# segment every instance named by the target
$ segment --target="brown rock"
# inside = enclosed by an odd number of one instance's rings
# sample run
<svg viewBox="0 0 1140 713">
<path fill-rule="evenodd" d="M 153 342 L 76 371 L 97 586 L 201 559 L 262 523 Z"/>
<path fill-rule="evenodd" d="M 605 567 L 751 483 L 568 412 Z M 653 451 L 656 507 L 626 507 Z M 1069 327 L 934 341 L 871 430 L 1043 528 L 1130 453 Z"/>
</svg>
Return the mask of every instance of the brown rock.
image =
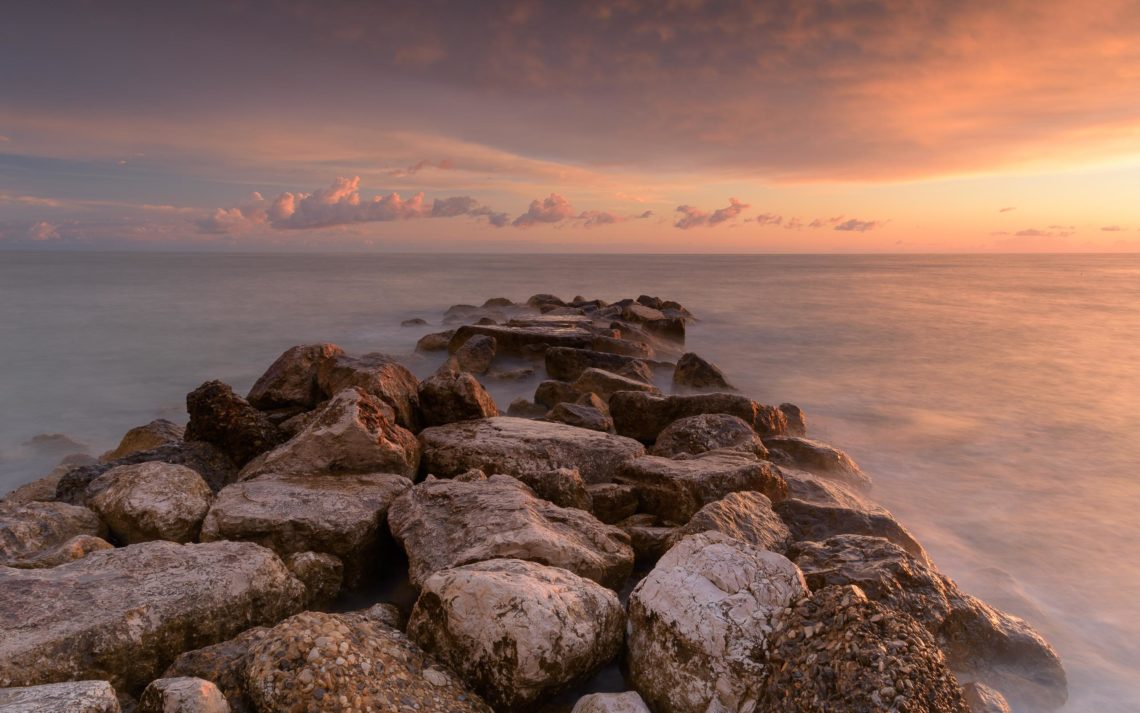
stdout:
<svg viewBox="0 0 1140 713">
<path fill-rule="evenodd" d="M 576 469 L 560 468 L 552 470 L 524 472 L 513 476 L 525 484 L 539 497 L 561 507 L 578 509 L 590 512 L 592 507 L 592 501 L 584 481 Z"/>
<path fill-rule="evenodd" d="M 93 480 L 115 467 L 150 462 L 161 462 L 185 466 L 197 472 L 214 493 L 235 480 L 238 473 L 232 460 L 211 444 L 199 441 L 183 441 L 132 454 L 111 462 L 94 464 L 70 469 L 62 475 L 56 487 L 56 500 L 81 505 L 86 503 L 88 487 Z"/>
<path fill-rule="evenodd" d="M 295 407 L 311 409 L 319 403 L 323 396 L 317 382 L 317 374 L 322 364 L 345 355 L 344 351 L 335 344 L 324 343 L 294 346 L 282 353 L 255 383 L 247 396 L 249 403 L 261 410 Z"/>
<path fill-rule="evenodd" d="M 737 394 L 719 393 L 661 396 L 637 392 L 618 392 L 611 397 L 609 403 L 617 433 L 651 444 L 667 426 L 678 419 L 705 414 L 727 414 L 737 416 L 756 429 L 758 416 L 763 423 L 765 431 L 757 430 L 762 435 L 774 426 L 766 421 L 767 412 L 761 410 L 761 406 L 747 397 Z"/>
<path fill-rule="evenodd" d="M 790 529 L 794 540 L 799 541 L 809 540 L 818 541 L 842 534 L 867 535 L 884 538 L 900 547 L 921 561 L 928 562 L 929 558 L 921 545 L 887 510 L 877 507 L 869 509 L 822 505 L 791 498 L 775 503 L 774 508 Z"/>
<path fill-rule="evenodd" d="M 35 686 L 0 689 L 0 713 L 120 713 L 121 709 L 114 689 L 107 681 L 73 681 L 75 682 L 54 683 Z"/>
<path fill-rule="evenodd" d="M 455 330 L 448 330 L 446 331 L 429 334 L 419 339 L 415 347 L 416 351 L 425 352 L 442 351 L 447 350 L 449 343 L 454 335 Z"/>
<path fill-rule="evenodd" d="M 141 696 L 135 713 L 231 713 L 231 709 L 223 695 L 214 683 L 204 679 L 187 677 L 157 679 L 148 685 Z"/>
<path fill-rule="evenodd" d="M 166 540 L 183 543 L 196 540 L 202 523 L 213 499 L 213 493 L 198 473 L 184 466 L 158 462 L 150 462 L 134 465 L 118 466 L 97 477 L 88 487 L 89 506 L 106 522 L 115 539 L 125 544 L 134 544 L 155 540 Z"/>
<path fill-rule="evenodd" d="M 585 429 L 607 433 L 611 432 L 613 428 L 613 421 L 606 412 L 593 406 L 585 405 L 578 403 L 570 403 L 562 402 L 555 405 L 546 416 L 546 420 Z"/>
<path fill-rule="evenodd" d="M 763 443 L 750 424 L 735 416 L 724 414 L 703 414 L 676 420 L 659 433 L 652 451 L 653 455 L 671 458 L 699 454 L 714 450 L 723 449 L 747 453 L 763 459 L 769 455 Z"/>
<path fill-rule="evenodd" d="M 806 435 L 807 425 L 806 415 L 803 412 L 797 405 L 790 403 L 781 403 L 778 408 L 783 413 L 787 426 L 788 435 L 797 436 L 802 437 Z"/>
<path fill-rule="evenodd" d="M 705 505 L 690 518 L 687 524 L 677 530 L 670 539 L 669 547 L 689 535 L 710 531 L 716 531 L 760 548 L 784 554 L 792 540 L 790 531 L 773 509 L 771 502 L 765 495 L 757 492 L 734 492 L 717 501 Z"/>
<path fill-rule="evenodd" d="M 38 557 L 47 555 L 77 537 L 104 537 L 107 533 L 106 527 L 94 512 L 86 508 L 55 502 L 0 503 L 0 566 L 27 566 Z"/>
<path fill-rule="evenodd" d="M 545 367 L 550 378 L 567 382 L 574 382 L 587 368 L 599 368 L 616 374 L 648 383 L 652 381 L 652 370 L 646 362 L 640 359 L 624 355 L 581 349 L 556 347 L 545 350 Z"/>
<path fill-rule="evenodd" d="M 465 372 L 443 372 L 423 381 L 419 387 L 419 405 L 422 424 L 427 427 L 438 426 L 454 422 L 498 416 L 499 412 L 492 397 L 472 374 Z"/>
<path fill-rule="evenodd" d="M 836 479 L 847 485 L 862 489 L 870 489 L 871 480 L 846 453 L 826 444 L 796 436 L 774 435 L 763 437 L 764 444 L 770 450 L 772 459 L 780 464 L 808 470 L 823 477 Z"/>
<path fill-rule="evenodd" d="M 186 440 L 209 442 L 227 455 L 239 468 L 261 453 L 269 450 L 283 441 L 285 437 L 267 417 L 234 392 L 229 386 L 219 381 L 210 381 L 201 386 L 186 396 L 187 410 L 191 417 L 185 432 Z"/>
<path fill-rule="evenodd" d="M 319 608 L 331 604 L 340 592 L 344 581 L 344 565 L 340 558 L 330 554 L 307 551 L 290 554 L 284 558 L 284 563 L 291 573 L 304 584 L 308 595 L 306 601 L 306 608 Z"/>
<path fill-rule="evenodd" d="M 394 411 L 396 423 L 414 433 L 419 430 L 418 413 L 418 379 L 393 357 L 380 353 L 371 353 L 356 357 L 340 355 L 320 363 L 317 376 L 318 384 L 324 396 L 331 398 L 351 387 L 356 387 L 382 401 Z"/>
<path fill-rule="evenodd" d="M 268 633 L 270 629 L 263 627 L 254 627 L 242 632 L 233 639 L 180 654 L 163 674 L 163 678 L 184 677 L 197 677 L 213 682 L 225 697 L 233 713 L 255 713 L 255 708 L 246 691 L 245 672 L 248 665 L 250 649 Z"/>
<path fill-rule="evenodd" d="M 482 335 L 476 335 L 465 342 L 454 354 L 460 370 L 477 374 L 485 374 L 490 368 L 496 353 L 496 342 L 493 336 Z"/>
<path fill-rule="evenodd" d="M 638 391 L 653 394 L 660 394 L 660 390 L 656 387 L 644 382 L 597 368 L 586 368 L 572 384 L 578 395 L 591 392 L 598 395 L 603 401 L 607 402 L 612 394 L 621 391 Z"/>
<path fill-rule="evenodd" d="M 575 385 L 565 382 L 550 380 L 544 380 L 537 386 L 534 399 L 536 403 L 548 409 L 552 409 L 560 403 L 574 403 L 581 396 Z"/>
<path fill-rule="evenodd" d="M 638 504 L 637 492 L 634 486 L 630 485 L 614 483 L 598 483 L 587 485 L 587 490 L 590 496 L 594 515 L 601 521 L 608 524 L 615 524 L 636 513 Z"/>
<path fill-rule="evenodd" d="M 103 454 L 99 460 L 105 462 L 113 461 L 138 452 L 145 451 L 164 445 L 175 444 L 183 440 L 185 428 L 165 419 L 157 419 L 147 424 L 130 429 L 123 437 L 116 448 Z"/>
<path fill-rule="evenodd" d="M 730 390 L 734 388 L 728 382 L 720 368 L 691 352 L 685 354 L 678 360 L 673 375 L 673 382 L 675 386 L 698 390 Z"/>
</svg>

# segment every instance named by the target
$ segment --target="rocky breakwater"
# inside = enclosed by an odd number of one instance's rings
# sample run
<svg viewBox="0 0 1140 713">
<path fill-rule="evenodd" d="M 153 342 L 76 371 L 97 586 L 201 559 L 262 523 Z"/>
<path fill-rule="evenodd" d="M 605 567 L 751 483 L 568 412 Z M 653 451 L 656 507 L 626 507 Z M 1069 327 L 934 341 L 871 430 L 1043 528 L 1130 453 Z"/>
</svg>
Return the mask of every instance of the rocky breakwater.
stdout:
<svg viewBox="0 0 1140 713">
<path fill-rule="evenodd" d="M 222 382 L 207 382 L 187 396 L 188 425 L 158 421 L 133 429 L 97 462 L 68 465 L 0 501 L 0 711 L 58 710 L 268 713 L 272 711 L 631 711 L 663 713 L 790 711 L 1025 711 L 1058 708 L 1066 699 L 1065 673 L 1055 652 L 1031 626 L 964 593 L 938 569 L 908 529 L 871 500 L 872 479 L 844 452 L 810 438 L 806 415 L 794 404 L 765 405 L 735 391 L 722 371 L 683 344 L 694 316 L 677 302 L 646 296 L 616 301 L 535 295 L 521 304 L 501 297 L 448 309 L 438 330 L 420 338 L 416 355 L 348 354 L 333 344 L 300 345 L 283 352 L 244 397 Z M 493 397 L 496 382 L 530 380 L 536 394 L 501 409 Z M 384 602 L 374 582 L 402 582 L 410 597 Z M 434 369 L 422 382 L 405 366 L 413 359 Z M 591 683 L 608 666 L 606 694 Z M 621 670 L 625 691 L 613 692 L 614 672 Z M 420 318 L 407 328 L 432 329 Z"/>
</svg>

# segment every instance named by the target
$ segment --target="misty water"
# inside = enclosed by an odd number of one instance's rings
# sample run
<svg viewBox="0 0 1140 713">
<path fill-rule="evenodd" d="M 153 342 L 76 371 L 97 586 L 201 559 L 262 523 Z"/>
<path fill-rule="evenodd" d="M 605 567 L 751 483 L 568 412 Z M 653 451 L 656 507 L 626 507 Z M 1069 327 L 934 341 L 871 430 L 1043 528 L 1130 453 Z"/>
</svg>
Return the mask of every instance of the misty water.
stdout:
<svg viewBox="0 0 1140 713">
<path fill-rule="evenodd" d="M 1140 256 L 455 256 L 0 253 L 0 492 L 47 473 L 68 448 L 44 451 L 27 443 L 39 433 L 64 433 L 94 455 L 113 446 L 126 429 L 158 417 L 185 421 L 183 395 L 206 379 L 220 378 L 243 393 L 282 350 L 297 343 L 332 340 L 349 350 L 403 353 L 422 377 L 437 361 L 411 354 L 416 339 L 437 327 L 445 307 L 503 295 L 520 301 L 537 292 L 615 299 L 645 293 L 680 300 L 701 319 L 689 330 L 688 347 L 720 364 L 741 390 L 766 403 L 795 402 L 807 410 L 810 435 L 845 449 L 876 479 L 875 498 L 894 512 L 962 588 L 1030 621 L 1056 645 L 1070 675 L 1070 712 L 1140 710 L 1140 300 Z M 534 393 L 532 383 L 489 386 L 502 407 L 515 395 Z M 419 315 L 434 326 L 402 329 L 400 321 Z"/>
</svg>

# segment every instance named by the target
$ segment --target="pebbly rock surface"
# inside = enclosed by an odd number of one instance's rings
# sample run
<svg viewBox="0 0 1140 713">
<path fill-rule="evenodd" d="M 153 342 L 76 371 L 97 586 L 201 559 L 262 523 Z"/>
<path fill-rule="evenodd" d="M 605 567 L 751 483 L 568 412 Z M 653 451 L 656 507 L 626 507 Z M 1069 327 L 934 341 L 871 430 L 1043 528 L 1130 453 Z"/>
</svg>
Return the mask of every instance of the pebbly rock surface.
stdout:
<svg viewBox="0 0 1140 713">
<path fill-rule="evenodd" d="M 288 408 L 312 409 L 319 403 L 323 396 L 317 381 L 318 372 L 323 364 L 344 355 L 344 351 L 335 344 L 324 343 L 294 346 L 282 353 L 255 383 L 246 397 L 249 403 L 258 409 L 265 410 Z"/>
<path fill-rule="evenodd" d="M 0 713 L 120 713 L 121 708 L 114 689 L 108 681 L 84 680 L 24 687 L 0 688 Z"/>
<path fill-rule="evenodd" d="M 115 539 L 124 544 L 134 544 L 155 540 L 166 540 L 183 543 L 197 540 L 201 524 L 213 500 L 213 493 L 198 473 L 184 466 L 158 462 L 149 462 L 135 465 L 119 466 L 108 471 L 91 482 L 86 490 L 89 506 L 106 522 Z"/>
<path fill-rule="evenodd" d="M 392 356 L 380 353 L 371 353 L 356 357 L 341 354 L 320 362 L 317 374 L 318 385 L 324 398 L 336 398 L 348 388 L 357 388 L 387 404 L 395 414 L 395 422 L 402 427 L 416 433 L 420 427 L 418 415 L 418 379 Z"/>
<path fill-rule="evenodd" d="M 423 425 L 428 427 L 444 425 L 455 422 L 495 417 L 499 415 L 499 411 L 492 397 L 472 374 L 467 372 L 445 371 L 431 377 L 420 383 L 418 392 L 420 420 Z"/>
<path fill-rule="evenodd" d="M 672 378 L 674 386 L 695 390 L 706 390 L 713 391 L 734 390 L 719 367 L 707 361 L 695 353 L 690 352 L 681 356 L 676 365 Z"/>
<path fill-rule="evenodd" d="M 485 480 L 470 482 L 429 478 L 393 501 L 388 514 L 390 530 L 408 555 L 410 581 L 419 588 L 436 571 L 492 559 L 515 558 L 563 568 L 613 589 L 620 589 L 631 572 L 634 558 L 627 536 L 620 529 L 601 523 L 589 513 L 576 509 L 559 507 L 535 496 L 526 485 L 510 476 L 494 475 Z"/>
<path fill-rule="evenodd" d="M 615 374 L 647 383 L 651 383 L 653 378 L 652 368 L 643 360 L 625 355 L 582 349 L 559 347 L 554 347 L 546 350 L 544 357 L 546 371 L 551 379 L 567 382 L 572 382 L 579 378 L 586 369 L 593 368 L 602 369 Z"/>
<path fill-rule="evenodd" d="M 211 381 L 202 385 L 186 396 L 186 404 L 190 419 L 185 432 L 186 440 L 208 442 L 225 454 L 240 468 L 256 456 L 271 449 L 285 440 L 284 435 L 266 416 L 243 398 L 234 393 L 231 387 L 219 381 Z"/>
<path fill-rule="evenodd" d="M 688 455 L 697 455 L 714 450 L 741 451 L 765 460 L 768 456 L 768 451 L 751 424 L 736 416 L 725 414 L 703 414 L 679 419 L 671 423 L 658 434 L 651 452 L 655 455 L 670 458 L 676 458 Z"/>
<path fill-rule="evenodd" d="M 184 441 L 137 452 L 116 460 L 69 469 L 61 477 L 56 487 L 55 499 L 77 505 L 86 505 L 88 487 L 92 481 L 113 468 L 149 462 L 160 462 L 186 466 L 198 473 L 214 493 L 237 479 L 238 472 L 232 460 L 211 444 L 199 441 Z"/>
<path fill-rule="evenodd" d="M 166 445 L 180 443 L 184 438 L 185 428 L 165 419 L 157 419 L 144 425 L 133 428 L 127 431 L 116 448 L 103 454 L 98 460 L 104 462 L 111 462 L 132 454 Z"/>
<path fill-rule="evenodd" d="M 726 414 L 735 416 L 752 425 L 755 430 L 763 436 L 772 433 L 781 433 L 787 428 L 781 412 L 771 407 L 764 407 L 744 395 L 723 393 L 660 396 L 638 392 L 619 392 L 610 397 L 609 404 L 617 433 L 651 444 L 665 428 L 678 419 L 705 414 Z"/>
<path fill-rule="evenodd" d="M 694 514 L 684 526 L 677 529 L 670 539 L 670 546 L 690 535 L 713 531 L 732 537 L 762 549 L 784 554 L 793 540 L 791 532 L 775 512 L 768 497 L 758 492 L 734 492 L 717 501 L 707 504 Z"/>
<path fill-rule="evenodd" d="M 286 711 L 326 712 L 412 710 L 427 713 L 491 713 L 491 709 L 465 687 L 451 672 L 437 664 L 402 633 L 364 615 L 304 612 L 282 622 L 269 631 L 249 651 L 245 675 L 248 695 L 258 713 Z"/>
<path fill-rule="evenodd" d="M 456 475 L 472 468 L 479 468 L 489 473 L 512 474 L 561 468 L 576 468 L 587 483 L 610 481 L 623 461 L 644 455 L 644 446 L 630 439 L 560 424 L 512 417 L 498 417 L 425 429 L 419 436 L 424 446 L 422 472 L 444 477 Z"/>
<path fill-rule="evenodd" d="M 799 569 L 783 556 L 754 547 L 720 533 L 708 532 L 687 537 L 667 552 L 629 597 L 628 665 L 631 683 L 653 710 L 662 713 L 704 713 L 709 710 L 753 710 L 769 671 L 764 656 L 775 616 L 808 593 Z"/>
<path fill-rule="evenodd" d="M 496 355 L 497 346 L 495 338 L 487 335 L 477 335 L 467 340 L 455 353 L 454 357 L 460 370 L 476 374 L 484 374 L 488 372 Z"/>
<path fill-rule="evenodd" d="M 770 451 L 772 459 L 778 463 L 810 471 L 823 477 L 836 479 L 846 485 L 865 490 L 870 488 L 871 480 L 847 454 L 826 444 L 801 437 L 786 435 L 764 436 L 764 444 Z"/>
<path fill-rule="evenodd" d="M 248 480 L 268 473 L 287 474 L 387 472 L 412 477 L 418 469 L 420 449 L 416 436 L 393 421 L 391 409 L 382 401 L 358 388 L 350 387 L 338 393 L 324 405 L 301 431 L 287 442 L 251 461 L 241 472 L 241 480 Z"/>
<path fill-rule="evenodd" d="M 0 565 L 11 567 L 27 566 L 38 558 L 54 551 L 78 537 L 103 538 L 107 533 L 106 527 L 95 513 L 87 508 L 56 502 L 30 502 L 26 503 L 0 503 Z"/>
<path fill-rule="evenodd" d="M 570 713 L 650 713 L 649 709 L 639 695 L 634 690 L 621 693 L 595 693 L 580 697 Z"/>
<path fill-rule="evenodd" d="M 211 681 L 225 697 L 232 713 L 254 713 L 255 707 L 247 692 L 245 673 L 248 667 L 250 650 L 271 631 L 265 627 L 255 627 L 246 630 L 229 640 L 180 654 L 163 674 L 163 678 L 193 677 Z"/>
<path fill-rule="evenodd" d="M 380 567 L 383 541 L 387 539 L 387 514 L 392 501 L 411 487 L 411 481 L 399 475 L 374 473 L 351 475 L 288 475 L 270 474 L 229 486 L 221 491 L 202 524 L 202 542 L 222 540 L 252 541 L 271 549 L 282 556 L 309 551 L 333 554 L 344 563 L 346 579 L 354 584 L 369 567 Z"/>
<path fill-rule="evenodd" d="M 416 643 L 459 674 L 467 684 L 499 711 L 520 710 L 584 678 L 617 655 L 623 643 L 625 615 L 616 593 L 564 569 L 516 559 L 496 559 L 437 572 L 426 580 L 408 623 L 408 635 Z"/>
<path fill-rule="evenodd" d="M 147 686 L 140 698 L 135 713 L 231 713 L 231 709 L 225 697 L 213 683 L 204 679 L 189 677 L 156 679 Z"/>
<path fill-rule="evenodd" d="M 835 535 L 849 534 L 882 537 L 897 545 L 921 561 L 928 562 L 929 558 L 920 543 L 885 509 L 878 507 L 870 508 L 824 505 L 791 498 L 774 504 L 774 508 L 787 525 L 796 541 L 819 541 Z"/>
</svg>

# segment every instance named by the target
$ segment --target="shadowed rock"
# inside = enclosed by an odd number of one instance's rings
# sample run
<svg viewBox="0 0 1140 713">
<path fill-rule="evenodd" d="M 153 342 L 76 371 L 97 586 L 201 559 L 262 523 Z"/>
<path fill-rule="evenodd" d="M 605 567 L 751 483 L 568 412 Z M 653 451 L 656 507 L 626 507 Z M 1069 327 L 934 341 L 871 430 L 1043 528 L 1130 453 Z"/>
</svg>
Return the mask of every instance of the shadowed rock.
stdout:
<svg viewBox="0 0 1140 713">
<path fill-rule="evenodd" d="M 261 410 L 295 407 L 310 409 L 316 406 L 324 396 L 318 384 L 317 376 L 322 364 L 333 359 L 344 356 L 344 351 L 335 344 L 324 343 L 320 344 L 294 346 L 282 353 L 255 383 L 247 396 L 249 403 Z"/>
<path fill-rule="evenodd" d="M 118 466 L 150 462 L 162 462 L 185 466 L 197 472 L 214 493 L 237 478 L 238 472 L 232 460 L 211 444 L 199 441 L 185 441 L 135 453 L 114 461 L 73 468 L 62 475 L 56 487 L 56 498 L 61 501 L 79 505 L 86 504 L 87 489 L 91 482 L 104 473 Z"/>
<path fill-rule="evenodd" d="M 229 386 L 219 381 L 210 381 L 197 388 L 185 397 L 190 419 L 185 432 L 185 440 L 209 442 L 227 455 L 239 468 L 258 455 L 269 450 L 285 440 L 284 434 L 261 412 L 244 399 L 236 395 Z"/>
<path fill-rule="evenodd" d="M 778 410 L 770 407 L 763 407 L 747 397 L 737 394 L 718 393 L 662 396 L 636 392 L 617 392 L 610 397 L 609 404 L 617 433 L 651 444 L 667 426 L 678 419 L 705 414 L 727 414 L 736 416 L 752 426 L 762 435 L 782 428 L 778 418 L 773 421 L 772 411 L 780 415 Z"/>
<path fill-rule="evenodd" d="M 423 425 L 429 427 L 461 421 L 494 417 L 500 414 L 492 397 L 472 374 L 466 372 L 444 371 L 421 382 L 419 389 L 419 407 Z"/>
<path fill-rule="evenodd" d="M 698 390 L 733 390 L 720 368 L 694 353 L 690 352 L 683 355 L 677 362 L 673 375 L 673 382 L 675 386 Z"/>
<path fill-rule="evenodd" d="M 775 503 L 774 508 L 790 529 L 796 541 L 812 540 L 819 541 L 835 535 L 850 534 L 882 537 L 895 544 L 923 562 L 928 562 L 929 558 L 920 543 L 884 508 L 864 509 L 817 504 L 791 498 Z"/>
<path fill-rule="evenodd" d="M 551 379 L 569 382 L 576 380 L 588 368 L 599 368 L 625 377 L 639 380 L 648 383 L 652 381 L 652 370 L 643 360 L 628 356 L 584 349 L 557 347 L 545 350 L 545 368 Z"/>
</svg>

